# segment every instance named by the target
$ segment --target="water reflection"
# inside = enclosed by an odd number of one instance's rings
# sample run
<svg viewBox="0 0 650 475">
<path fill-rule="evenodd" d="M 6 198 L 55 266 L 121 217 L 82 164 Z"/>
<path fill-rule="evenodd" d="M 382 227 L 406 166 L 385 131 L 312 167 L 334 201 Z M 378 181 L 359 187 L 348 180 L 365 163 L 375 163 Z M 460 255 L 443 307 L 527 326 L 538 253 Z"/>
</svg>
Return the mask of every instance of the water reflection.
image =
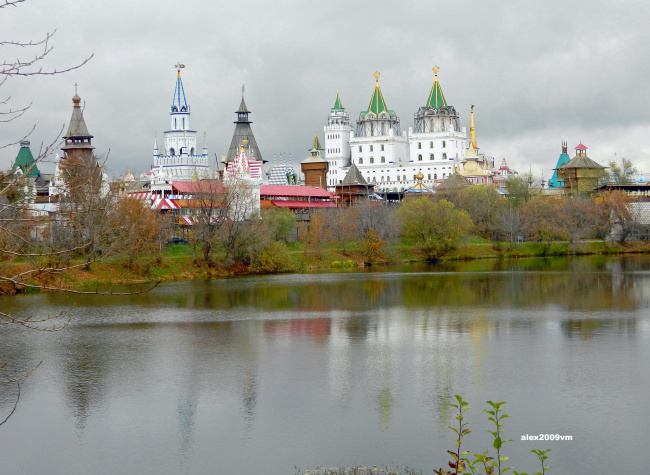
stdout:
<svg viewBox="0 0 650 475">
<path fill-rule="evenodd" d="M 650 401 L 643 373 L 650 361 L 643 344 L 650 288 L 650 259 L 588 259 L 444 264 L 418 273 L 392 268 L 370 273 L 312 274 L 169 284 L 144 295 L 115 298 L 42 295 L 0 301 L 14 312 L 50 312 L 73 305 L 73 324 L 58 334 L 34 333 L 18 328 L 3 329 L 0 361 L 9 361 L 17 370 L 43 358 L 44 368 L 26 382 L 22 413 L 12 421 L 14 438 L 1 451 L 9 466 L 35 473 L 48 471 L 48 460 L 21 466 L 21 443 L 33 438 L 45 419 L 70 447 L 70 461 L 51 461 L 57 472 L 109 472 L 84 463 L 90 454 L 123 453 L 125 471 L 184 472 L 254 473 L 261 466 L 268 473 L 292 473 L 292 465 L 353 464 L 366 462 L 414 465 L 429 470 L 432 439 L 445 443 L 446 426 L 454 419 L 448 408 L 454 393 L 474 401 L 506 398 L 511 406 L 531 411 L 511 428 L 511 436 L 544 427 L 569 434 L 588 427 L 587 441 L 610 421 L 604 404 L 619 390 L 619 417 L 630 417 L 628 409 Z M 531 447 L 512 443 L 513 459 L 530 454 Z M 560 450 L 586 450 L 589 444 L 581 442 Z M 13 399 L 0 391 L 0 403 L 5 409 Z M 67 422 L 72 424 L 78 440 L 67 438 Z M 582 454 L 573 452 L 566 456 L 565 467 Z M 639 437 L 619 443 L 636 448 Z M 593 413 L 604 411 L 603 420 L 593 421 Z M 436 453 L 444 454 L 448 446 L 435 446 Z M 147 447 L 166 447 L 165 454 Z M 67 416 L 61 420 L 51 420 L 60 412 Z M 485 432 L 479 422 L 475 433 Z"/>
</svg>

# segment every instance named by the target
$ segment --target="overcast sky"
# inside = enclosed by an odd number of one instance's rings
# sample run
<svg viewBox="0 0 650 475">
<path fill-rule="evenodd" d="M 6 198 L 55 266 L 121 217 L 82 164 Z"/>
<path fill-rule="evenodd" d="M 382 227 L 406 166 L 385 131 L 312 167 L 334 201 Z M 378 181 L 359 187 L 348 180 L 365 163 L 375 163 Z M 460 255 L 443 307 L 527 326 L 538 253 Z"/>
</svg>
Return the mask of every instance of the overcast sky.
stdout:
<svg viewBox="0 0 650 475">
<path fill-rule="evenodd" d="M 52 42 L 54 49 L 42 63 L 44 69 L 69 67 L 94 54 L 90 62 L 76 71 L 57 76 L 10 78 L 0 89 L 14 108 L 33 103 L 26 115 L 10 123 L 0 123 L 0 144 L 12 143 L 37 124 L 30 138 L 34 154 L 42 142 L 50 142 L 70 119 L 75 82 L 85 107 L 85 118 L 98 154 L 110 153 L 106 166 L 110 175 L 123 175 L 128 168 L 137 174 L 150 169 L 154 135 L 167 129 L 178 61 L 186 65 L 182 75 L 193 127 L 201 138 L 205 131 L 210 158 L 227 154 L 244 83 L 254 133 L 265 160 L 290 152 L 296 162 L 307 157 L 315 131 L 323 141 L 323 129 L 338 88 L 344 106 L 354 121 L 366 109 L 374 87 L 373 72 L 381 72 L 380 85 L 388 106 L 400 117 L 403 131 L 413 126 L 413 113 L 427 101 L 433 79 L 432 66 L 440 66 L 439 79 L 448 103 L 459 111 L 462 125 L 469 128 L 469 106 L 474 103 L 478 147 L 498 162 L 505 157 L 512 167 L 549 178 L 566 139 L 571 157 L 580 140 L 588 147 L 588 155 L 602 165 L 621 155 L 633 160 L 641 172 L 650 172 L 650 60 L 650 2 L 566 0 L 522 1 L 320 1 L 294 0 L 260 1 L 184 0 L 132 1 L 27 0 L 16 8 L 0 8 L 0 40 L 40 39 L 46 31 L 57 30 Z M 34 52 L 1 46 L 2 59 L 29 58 Z M 0 150 L 0 169 L 10 166 L 18 151 L 18 145 Z"/>
</svg>

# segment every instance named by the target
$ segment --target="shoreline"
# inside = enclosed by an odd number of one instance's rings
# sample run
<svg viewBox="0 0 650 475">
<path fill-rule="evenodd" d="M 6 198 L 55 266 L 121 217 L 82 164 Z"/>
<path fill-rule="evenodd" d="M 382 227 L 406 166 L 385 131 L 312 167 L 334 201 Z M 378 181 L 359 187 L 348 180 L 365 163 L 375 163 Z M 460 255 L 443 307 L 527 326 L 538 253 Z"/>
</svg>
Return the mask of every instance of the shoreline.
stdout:
<svg viewBox="0 0 650 475">
<path fill-rule="evenodd" d="M 26 288 L 22 289 L 0 288 L 0 295 L 20 295 L 44 292 L 69 291 L 90 292 L 101 292 L 100 287 L 159 283 L 164 282 L 206 280 L 251 275 L 287 274 L 330 269 L 350 269 L 374 266 L 426 263 L 414 247 L 401 245 L 386 246 L 383 258 L 372 264 L 366 263 L 361 249 L 343 251 L 339 249 L 325 249 L 316 253 L 303 249 L 295 249 L 288 252 L 291 264 L 287 271 L 257 272 L 246 266 L 235 266 L 228 268 L 222 265 L 209 267 L 198 264 L 187 245 L 173 245 L 160 257 L 142 257 L 129 269 L 120 258 L 109 258 L 92 264 L 90 270 L 76 268 L 52 273 L 42 273 L 31 283 L 53 289 Z M 586 241 L 572 244 L 565 242 L 539 243 L 532 242 L 520 243 L 513 246 L 507 243 L 473 243 L 460 246 L 437 261 L 438 263 L 483 260 L 505 261 L 526 258 L 550 258 L 584 256 L 646 254 L 650 253 L 650 242 L 637 241 L 623 245 L 602 241 Z M 5 264 L 5 270 L 22 271 L 28 263 L 15 263 Z"/>
</svg>

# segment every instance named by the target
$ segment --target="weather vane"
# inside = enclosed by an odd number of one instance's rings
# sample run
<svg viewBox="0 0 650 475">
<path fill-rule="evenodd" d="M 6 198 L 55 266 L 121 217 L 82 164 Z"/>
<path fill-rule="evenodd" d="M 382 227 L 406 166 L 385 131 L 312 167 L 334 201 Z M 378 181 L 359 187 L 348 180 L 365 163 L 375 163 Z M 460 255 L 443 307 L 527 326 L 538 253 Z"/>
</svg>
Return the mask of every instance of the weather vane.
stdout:
<svg viewBox="0 0 650 475">
<path fill-rule="evenodd" d="M 185 68 L 185 65 L 181 63 L 177 63 L 175 66 L 176 69 L 180 69 Z"/>
<path fill-rule="evenodd" d="M 76 83 L 74 84 L 75 90 L 75 94 L 77 94 L 77 92 L 78 84 Z"/>
<path fill-rule="evenodd" d="M 376 71 L 373 75 L 375 77 L 377 84 L 380 76 L 380 72 Z"/>
<path fill-rule="evenodd" d="M 242 84 L 242 97 L 244 96 L 245 90 L 245 84 Z"/>
<path fill-rule="evenodd" d="M 434 72 L 434 73 L 436 77 L 440 69 L 438 66 L 434 66 L 432 69 Z"/>
</svg>

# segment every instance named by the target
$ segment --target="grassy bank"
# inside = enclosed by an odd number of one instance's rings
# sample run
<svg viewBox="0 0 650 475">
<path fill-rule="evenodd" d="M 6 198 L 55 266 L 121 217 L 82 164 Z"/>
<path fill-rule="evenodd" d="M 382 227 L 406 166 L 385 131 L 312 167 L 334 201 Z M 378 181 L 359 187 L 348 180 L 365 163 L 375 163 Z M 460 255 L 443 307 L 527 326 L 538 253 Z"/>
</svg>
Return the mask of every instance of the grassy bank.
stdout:
<svg viewBox="0 0 650 475">
<path fill-rule="evenodd" d="M 109 285 L 115 285 L 220 278 L 253 273 L 247 266 L 227 267 L 223 265 L 205 266 L 195 260 L 192 246 L 178 244 L 166 246 L 161 256 L 141 256 L 132 267 L 128 268 L 123 258 L 110 257 L 91 265 L 89 271 L 82 267 L 69 269 L 59 274 L 41 273 L 31 282 L 47 287 L 90 291 Z M 504 260 L 528 257 L 545 257 L 591 255 L 614 255 L 650 253 L 650 242 L 634 242 L 624 245 L 600 241 L 588 241 L 571 244 L 567 242 L 540 243 L 528 242 L 515 244 L 495 243 L 479 238 L 472 238 L 443 257 L 440 261 L 450 261 L 484 259 L 497 259 Z M 306 249 L 302 243 L 295 242 L 288 245 L 289 268 L 296 271 L 338 268 L 352 268 L 367 265 L 364 250 L 357 245 L 352 244 L 344 251 L 332 245 L 324 247 L 317 252 Z M 383 256 L 376 264 L 423 262 L 423 258 L 409 241 L 401 239 L 388 243 L 383 249 Z M 29 262 L 14 262 L 3 265 L 5 274 L 21 272 L 34 267 Z M 4 288 L 2 293 L 17 293 L 16 289 Z M 29 289 L 18 289 L 18 292 L 29 292 Z"/>
</svg>

